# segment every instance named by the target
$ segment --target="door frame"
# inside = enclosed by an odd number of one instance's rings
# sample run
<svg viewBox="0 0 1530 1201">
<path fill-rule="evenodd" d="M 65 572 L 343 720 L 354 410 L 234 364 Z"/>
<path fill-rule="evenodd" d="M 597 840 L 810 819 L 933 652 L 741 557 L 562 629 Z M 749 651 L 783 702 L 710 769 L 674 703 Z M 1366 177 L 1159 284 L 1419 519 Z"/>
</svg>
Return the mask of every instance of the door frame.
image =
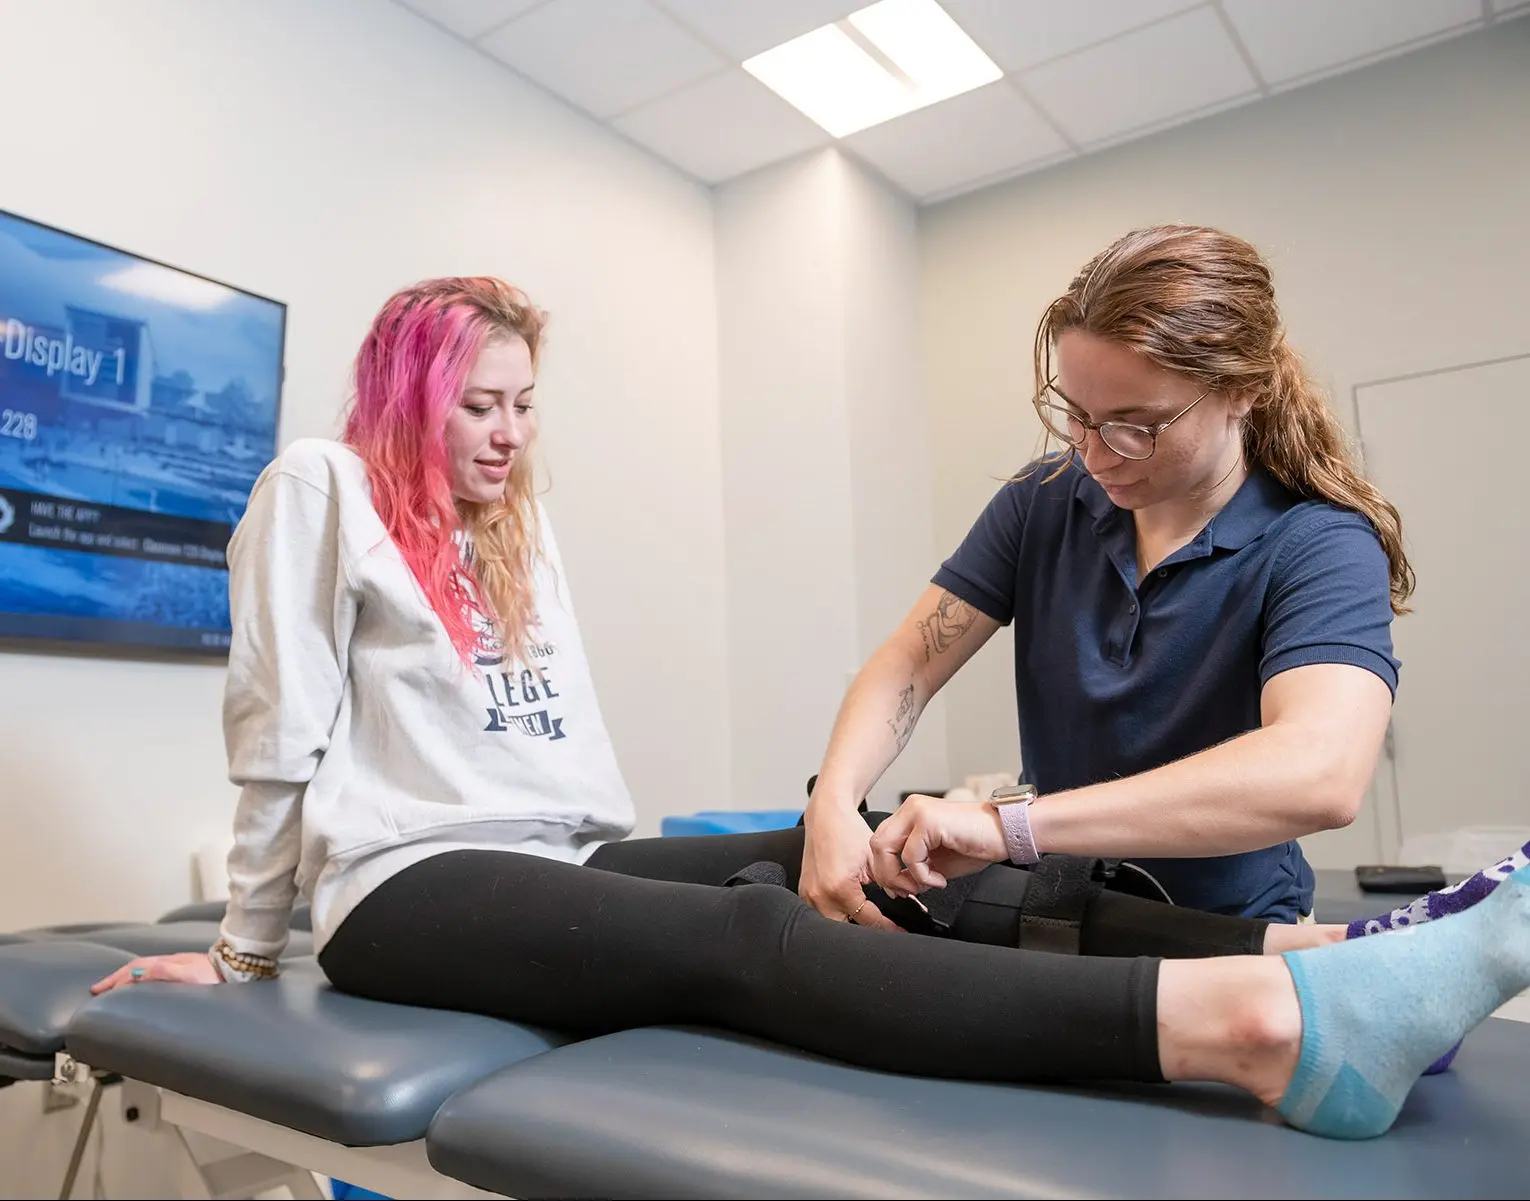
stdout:
<svg viewBox="0 0 1530 1201">
<path fill-rule="evenodd" d="M 1401 807 L 1394 728 L 1389 720 L 1382 752 L 1372 783 L 1372 793 L 1376 843 L 1383 863 L 1396 863 L 1403 839 Z M 1351 409 L 1354 430 L 1363 470 L 1367 456 L 1360 402 L 1361 390 L 1434 376 L 1528 360 L 1530 351 L 1463 362 L 1440 367 L 1357 382 L 1350 389 Z"/>
</svg>

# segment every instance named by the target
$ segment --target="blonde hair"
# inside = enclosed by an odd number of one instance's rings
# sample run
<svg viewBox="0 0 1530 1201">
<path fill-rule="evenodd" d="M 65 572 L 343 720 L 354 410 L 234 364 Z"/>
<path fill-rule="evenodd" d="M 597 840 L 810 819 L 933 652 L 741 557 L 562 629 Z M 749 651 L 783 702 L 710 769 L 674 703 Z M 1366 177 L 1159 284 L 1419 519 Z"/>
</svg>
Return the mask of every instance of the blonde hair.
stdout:
<svg viewBox="0 0 1530 1201">
<path fill-rule="evenodd" d="M 1212 392 L 1253 397 L 1243 428 L 1243 453 L 1290 491 L 1305 498 L 1321 499 L 1364 516 L 1376 531 L 1389 564 L 1391 606 L 1395 614 L 1404 614 L 1416 580 L 1404 550 L 1399 512 L 1356 468 L 1343 428 L 1287 340 L 1279 316 L 1270 268 L 1252 244 L 1217 229 L 1186 225 L 1164 225 L 1132 231 L 1093 258 L 1043 314 L 1034 339 L 1035 401 L 1039 405 L 1051 376 L 1051 349 L 1061 334 L 1075 328 L 1130 348 L 1164 369 L 1192 379 Z"/>
<path fill-rule="evenodd" d="M 534 577 L 536 563 L 543 551 L 535 492 L 535 464 L 530 454 L 535 444 L 536 421 L 532 422 L 533 437 L 514 460 L 502 499 L 488 505 L 458 503 L 472 550 L 472 570 L 481 595 L 497 628 L 508 656 L 524 658 L 536 621 Z"/>
</svg>

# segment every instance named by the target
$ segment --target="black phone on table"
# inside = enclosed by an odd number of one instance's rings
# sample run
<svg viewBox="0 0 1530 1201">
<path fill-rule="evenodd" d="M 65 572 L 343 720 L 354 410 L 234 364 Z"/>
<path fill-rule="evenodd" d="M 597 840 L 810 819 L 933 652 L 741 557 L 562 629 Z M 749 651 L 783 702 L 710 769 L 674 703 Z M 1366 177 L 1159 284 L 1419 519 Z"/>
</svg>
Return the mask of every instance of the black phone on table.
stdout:
<svg viewBox="0 0 1530 1201">
<path fill-rule="evenodd" d="M 1445 887 L 1447 879 L 1442 867 L 1438 865 L 1409 866 L 1401 865 L 1360 865 L 1354 868 L 1358 887 L 1364 892 L 1393 893 L 1416 895 Z"/>
</svg>

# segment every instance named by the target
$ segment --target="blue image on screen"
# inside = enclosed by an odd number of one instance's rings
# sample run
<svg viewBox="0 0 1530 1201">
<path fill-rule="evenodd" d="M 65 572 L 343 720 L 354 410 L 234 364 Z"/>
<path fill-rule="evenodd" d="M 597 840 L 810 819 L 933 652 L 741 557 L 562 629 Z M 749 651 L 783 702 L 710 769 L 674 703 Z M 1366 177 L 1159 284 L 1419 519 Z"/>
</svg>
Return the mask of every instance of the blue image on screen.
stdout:
<svg viewBox="0 0 1530 1201">
<path fill-rule="evenodd" d="M 217 654 L 226 650 L 230 630 L 225 548 L 259 474 L 276 453 L 286 309 L 283 304 L 0 211 L 0 638 L 167 648 Z"/>
</svg>

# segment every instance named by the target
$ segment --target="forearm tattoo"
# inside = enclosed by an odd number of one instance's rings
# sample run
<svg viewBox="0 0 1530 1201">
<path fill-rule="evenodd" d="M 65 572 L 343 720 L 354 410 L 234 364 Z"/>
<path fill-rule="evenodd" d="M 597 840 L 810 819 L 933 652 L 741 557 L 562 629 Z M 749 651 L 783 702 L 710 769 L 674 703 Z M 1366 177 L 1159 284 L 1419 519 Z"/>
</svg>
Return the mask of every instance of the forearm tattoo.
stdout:
<svg viewBox="0 0 1530 1201">
<path fill-rule="evenodd" d="M 895 714 L 887 723 L 894 734 L 897 749 L 900 753 L 906 745 L 913 731 L 916 719 L 913 684 L 909 684 L 902 689 L 898 695 L 898 705 Z"/>
<path fill-rule="evenodd" d="M 948 591 L 943 591 L 935 608 L 928 617 L 917 623 L 923 639 L 927 663 L 935 656 L 944 652 L 971 628 L 977 617 L 977 610 Z"/>
</svg>

